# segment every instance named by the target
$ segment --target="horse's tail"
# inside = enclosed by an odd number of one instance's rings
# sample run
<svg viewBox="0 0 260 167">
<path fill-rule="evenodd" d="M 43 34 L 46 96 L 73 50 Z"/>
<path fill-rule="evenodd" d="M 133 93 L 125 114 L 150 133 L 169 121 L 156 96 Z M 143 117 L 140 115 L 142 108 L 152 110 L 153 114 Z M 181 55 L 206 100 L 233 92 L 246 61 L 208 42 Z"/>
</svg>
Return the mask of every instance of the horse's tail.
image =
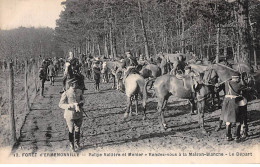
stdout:
<svg viewBox="0 0 260 167">
<path fill-rule="evenodd" d="M 156 80 L 156 78 L 152 78 L 152 79 L 146 81 L 143 88 L 143 103 L 145 103 L 148 98 L 147 93 L 147 87 L 148 83 L 152 82 Z"/>
</svg>

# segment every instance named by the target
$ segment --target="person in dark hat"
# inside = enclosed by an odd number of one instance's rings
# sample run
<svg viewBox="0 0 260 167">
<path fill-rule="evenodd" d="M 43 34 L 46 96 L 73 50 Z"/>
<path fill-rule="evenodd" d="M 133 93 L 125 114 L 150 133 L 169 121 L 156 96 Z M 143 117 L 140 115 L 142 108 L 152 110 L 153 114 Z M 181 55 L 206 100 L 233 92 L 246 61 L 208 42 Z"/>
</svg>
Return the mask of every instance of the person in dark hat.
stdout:
<svg viewBox="0 0 260 167">
<path fill-rule="evenodd" d="M 54 78 L 55 70 L 55 66 L 54 66 L 52 61 L 50 61 L 50 64 L 47 69 L 48 76 L 50 80 L 50 84 L 53 85 L 54 85 Z"/>
<path fill-rule="evenodd" d="M 126 69 L 127 67 L 132 66 L 134 67 L 138 65 L 138 63 L 134 56 L 132 55 L 130 50 L 128 50 L 124 53 L 126 54 L 126 58 L 123 60 L 122 64 L 122 68 Z"/>
<path fill-rule="evenodd" d="M 226 122 L 226 140 L 229 141 L 233 140 L 231 133 L 231 129 L 232 123 L 235 123 L 236 125 L 236 129 L 234 135 L 235 140 L 238 142 L 241 136 L 240 132 L 241 128 L 241 124 L 243 120 L 241 110 L 239 110 L 239 104 L 242 99 L 241 92 L 245 87 L 240 81 L 240 75 L 233 75 L 231 81 L 226 81 L 225 84 L 225 89 L 227 93 L 223 101 L 223 104 L 221 112 L 220 120 Z"/>
<path fill-rule="evenodd" d="M 65 110 L 64 115 L 68 128 L 69 132 L 69 137 L 70 147 L 72 151 L 79 150 L 80 148 L 80 129 L 82 124 L 83 118 L 83 108 L 84 100 L 82 92 L 80 89 L 77 89 L 78 85 L 78 81 L 74 78 L 68 80 L 69 88 L 69 89 L 64 92 L 61 96 L 60 102 L 59 103 L 59 107 Z"/>
<path fill-rule="evenodd" d="M 44 84 L 47 78 L 47 74 L 44 66 L 42 66 L 44 65 L 40 66 L 39 72 L 38 72 L 40 80 L 41 80 L 41 96 L 44 97 Z"/>
<path fill-rule="evenodd" d="M 96 61 L 93 66 L 93 70 L 92 68 L 93 74 L 93 78 L 95 81 L 95 91 L 99 91 L 100 90 L 99 87 L 101 75 L 101 70 L 99 66 L 99 61 Z"/>
<path fill-rule="evenodd" d="M 134 73 L 138 73 L 138 70 L 137 72 L 136 68 L 138 64 L 138 63 L 135 57 L 132 55 L 130 50 L 128 50 L 124 53 L 126 54 L 126 58 L 123 60 L 122 64 L 121 68 L 122 66 L 122 70 L 123 68 L 124 70 L 123 85 L 125 80 L 125 79 L 129 74 Z"/>
</svg>

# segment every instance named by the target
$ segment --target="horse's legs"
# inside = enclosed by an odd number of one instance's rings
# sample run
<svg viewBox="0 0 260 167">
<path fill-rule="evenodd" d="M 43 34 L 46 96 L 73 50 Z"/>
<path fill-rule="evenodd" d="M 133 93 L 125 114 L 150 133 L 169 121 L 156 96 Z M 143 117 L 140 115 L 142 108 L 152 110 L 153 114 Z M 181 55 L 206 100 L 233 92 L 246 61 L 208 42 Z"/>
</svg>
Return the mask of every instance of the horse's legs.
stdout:
<svg viewBox="0 0 260 167">
<path fill-rule="evenodd" d="M 131 97 L 127 97 L 127 106 L 126 111 L 124 115 L 124 119 L 126 119 L 128 117 L 131 106 L 132 100 L 131 102 Z"/>
<path fill-rule="evenodd" d="M 146 100 L 142 95 L 143 102 L 142 106 L 143 104 L 143 111 L 144 117 L 143 115 L 143 120 L 146 119 Z"/>
<path fill-rule="evenodd" d="M 205 100 L 202 101 L 197 103 L 197 109 L 199 117 L 199 122 L 198 120 L 201 129 L 202 131 L 202 133 L 206 134 L 207 133 L 204 126 L 204 112 L 205 104 Z"/>
<path fill-rule="evenodd" d="M 136 94 L 135 97 L 135 103 L 136 111 L 136 115 L 138 115 L 138 94 Z"/>
<path fill-rule="evenodd" d="M 113 84 L 112 88 L 113 90 L 116 86 L 116 83 L 115 76 L 113 75 L 111 75 L 113 80 Z"/>
<path fill-rule="evenodd" d="M 149 89 L 149 90 L 152 89 L 153 85 L 155 81 L 152 81 L 150 86 Z"/>
<path fill-rule="evenodd" d="M 218 105 L 218 109 L 222 108 L 221 107 L 220 102 L 220 96 L 219 95 L 220 91 L 218 90 L 216 93 L 217 101 Z"/>
<path fill-rule="evenodd" d="M 214 108 L 214 100 L 216 95 L 217 97 L 217 93 L 214 89 L 214 87 L 210 89 L 213 89 L 211 90 L 211 94 L 212 98 L 211 97 L 212 101 L 211 99 L 211 104 Z"/>
<path fill-rule="evenodd" d="M 187 102 L 189 102 L 191 106 L 191 110 L 190 114 L 192 115 L 196 113 L 194 112 L 195 104 L 194 99 L 191 99 Z"/>
<path fill-rule="evenodd" d="M 168 98 L 166 98 L 163 104 L 162 109 L 164 111 L 168 102 Z"/>
<path fill-rule="evenodd" d="M 158 104 L 157 108 L 159 115 L 159 121 L 164 129 L 168 128 L 167 127 L 166 123 L 165 122 L 163 110 L 163 106 L 164 104 L 165 98 L 159 98 L 158 96 Z"/>
</svg>

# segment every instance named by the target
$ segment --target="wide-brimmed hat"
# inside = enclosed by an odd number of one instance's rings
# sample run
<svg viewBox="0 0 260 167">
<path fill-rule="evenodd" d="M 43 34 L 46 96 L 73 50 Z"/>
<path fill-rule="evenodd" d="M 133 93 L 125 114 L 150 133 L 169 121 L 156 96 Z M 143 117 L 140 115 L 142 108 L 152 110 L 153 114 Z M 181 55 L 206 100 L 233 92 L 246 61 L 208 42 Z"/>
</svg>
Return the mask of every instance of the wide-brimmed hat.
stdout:
<svg viewBox="0 0 260 167">
<path fill-rule="evenodd" d="M 70 85 L 74 83 L 77 83 L 79 81 L 74 78 L 72 78 L 68 80 L 68 84 Z"/>
</svg>

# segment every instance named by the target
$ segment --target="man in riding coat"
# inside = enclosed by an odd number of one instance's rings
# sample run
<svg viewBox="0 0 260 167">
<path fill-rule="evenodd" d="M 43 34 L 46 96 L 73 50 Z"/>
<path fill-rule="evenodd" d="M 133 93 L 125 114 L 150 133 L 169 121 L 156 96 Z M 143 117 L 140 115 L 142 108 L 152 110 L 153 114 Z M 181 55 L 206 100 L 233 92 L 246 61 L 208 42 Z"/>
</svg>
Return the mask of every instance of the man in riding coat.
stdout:
<svg viewBox="0 0 260 167">
<path fill-rule="evenodd" d="M 124 75 L 123 84 L 125 79 L 130 73 L 138 73 L 136 69 L 136 68 L 138 64 L 138 63 L 135 57 L 133 56 L 132 55 L 129 49 L 126 53 L 126 58 L 123 60 L 122 65 L 122 69 L 124 69 L 125 70 Z"/>
<path fill-rule="evenodd" d="M 55 70 L 55 66 L 54 66 L 52 61 L 51 60 L 50 64 L 47 69 L 48 72 L 48 76 L 50 80 L 50 84 L 53 85 L 54 85 L 54 80 Z"/>
<path fill-rule="evenodd" d="M 66 85 L 66 83 L 67 79 L 76 78 L 78 81 L 78 88 L 82 90 L 84 93 L 84 90 L 87 90 L 84 83 L 84 76 L 82 75 L 80 70 L 81 64 L 79 64 L 79 60 L 76 58 L 74 56 L 72 52 L 69 52 L 69 56 L 68 60 L 65 64 L 66 67 L 65 68 L 63 79 L 63 85 L 64 89 L 59 93 L 63 93 L 65 89 Z"/>
<path fill-rule="evenodd" d="M 241 135 L 240 133 L 241 129 L 241 125 L 243 121 L 243 110 L 239 109 L 239 106 L 244 104 L 240 104 L 243 103 L 243 98 L 241 95 L 241 91 L 246 87 L 240 83 L 240 76 L 238 75 L 233 75 L 231 81 L 226 81 L 225 85 L 225 89 L 227 93 L 225 96 L 223 103 L 220 119 L 226 122 L 226 139 L 227 141 L 231 141 L 232 140 L 231 129 L 232 123 L 235 123 L 236 125 L 236 129 L 234 135 L 236 141 L 238 141 L 240 139 Z"/>
<path fill-rule="evenodd" d="M 79 88 L 77 90 L 78 82 L 75 78 L 71 78 L 68 82 L 70 86 L 69 89 L 64 92 L 61 96 L 60 102 L 59 103 L 59 107 L 65 110 L 64 115 L 68 128 L 69 132 L 69 137 L 70 147 L 72 151 L 74 151 L 80 149 L 80 143 L 79 145 L 80 139 L 80 129 L 82 124 L 83 118 L 83 108 L 84 100 L 82 92 Z"/>
<path fill-rule="evenodd" d="M 44 97 L 44 84 L 47 78 L 47 74 L 45 70 L 44 66 L 41 66 L 38 73 L 39 73 L 39 77 L 41 81 L 41 96 Z"/>
<path fill-rule="evenodd" d="M 185 66 L 186 66 L 185 61 L 184 61 L 182 56 L 178 56 L 177 58 L 177 62 L 176 60 L 173 65 L 173 69 L 171 70 L 171 74 L 175 75 L 178 74 L 184 74 L 184 70 Z"/>
</svg>

